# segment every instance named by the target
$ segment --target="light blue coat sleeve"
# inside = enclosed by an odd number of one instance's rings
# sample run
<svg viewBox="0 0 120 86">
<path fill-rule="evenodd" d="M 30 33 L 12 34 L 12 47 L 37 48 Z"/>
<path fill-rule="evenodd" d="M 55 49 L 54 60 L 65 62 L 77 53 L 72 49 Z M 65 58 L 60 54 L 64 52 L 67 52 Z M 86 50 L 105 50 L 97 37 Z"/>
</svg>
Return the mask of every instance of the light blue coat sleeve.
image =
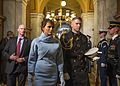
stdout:
<svg viewBox="0 0 120 86">
<path fill-rule="evenodd" d="M 33 74 L 35 70 L 35 67 L 38 56 L 37 55 L 37 38 L 32 41 L 32 42 L 30 51 L 28 61 L 28 73 L 29 73 Z"/>
<path fill-rule="evenodd" d="M 64 65 L 63 56 L 63 52 L 61 46 L 60 46 L 58 51 L 57 58 L 57 62 L 59 74 L 61 85 L 61 86 L 65 86 L 65 83 L 63 73 L 63 63 Z"/>
<path fill-rule="evenodd" d="M 64 65 L 63 56 L 63 52 L 61 47 L 60 45 L 57 55 L 57 61 L 58 71 L 62 73 L 63 73 L 63 63 Z"/>
</svg>

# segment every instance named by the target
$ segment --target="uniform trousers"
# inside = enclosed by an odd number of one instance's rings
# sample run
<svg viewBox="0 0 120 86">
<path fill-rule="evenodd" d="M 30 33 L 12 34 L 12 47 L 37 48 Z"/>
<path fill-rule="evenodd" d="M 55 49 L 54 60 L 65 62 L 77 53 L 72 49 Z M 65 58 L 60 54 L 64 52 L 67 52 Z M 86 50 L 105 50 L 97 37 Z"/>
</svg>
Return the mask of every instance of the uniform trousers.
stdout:
<svg viewBox="0 0 120 86">
<path fill-rule="evenodd" d="M 100 67 L 100 76 L 101 86 L 107 86 L 107 71 L 106 67 Z"/>
<path fill-rule="evenodd" d="M 66 80 L 66 85 L 64 86 L 90 86 L 89 80 L 88 73 L 86 70 L 84 70 L 77 72 L 73 72 L 70 76 L 70 80 Z"/>
<path fill-rule="evenodd" d="M 112 86 L 118 86 L 117 81 L 117 80 L 115 73 L 116 68 L 115 70 L 115 68 L 116 64 L 115 66 L 116 63 L 114 59 L 110 58 L 109 60 L 108 58 L 107 67 L 107 72 L 109 80 L 109 85 Z"/>
</svg>

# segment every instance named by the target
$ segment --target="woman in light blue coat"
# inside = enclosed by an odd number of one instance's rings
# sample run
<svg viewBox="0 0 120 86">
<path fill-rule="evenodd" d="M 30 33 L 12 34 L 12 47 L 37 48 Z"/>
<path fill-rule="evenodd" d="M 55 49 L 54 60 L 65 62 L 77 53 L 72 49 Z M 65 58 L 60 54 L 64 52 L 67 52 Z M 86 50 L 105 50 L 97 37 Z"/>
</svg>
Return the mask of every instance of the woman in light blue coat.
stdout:
<svg viewBox="0 0 120 86">
<path fill-rule="evenodd" d="M 58 78 L 60 78 L 61 84 L 61 86 L 64 86 L 65 84 L 63 74 L 63 54 L 62 49 L 60 43 L 53 35 L 53 31 L 54 25 L 53 21 L 49 20 L 50 19 L 45 19 L 42 23 L 41 27 L 42 31 L 42 34 L 37 38 L 36 38 L 32 41 L 31 48 L 28 61 L 28 86 L 32 86 L 33 82 L 34 82 L 34 86 L 56 86 Z M 32 79 L 34 76 L 34 81 Z"/>
</svg>

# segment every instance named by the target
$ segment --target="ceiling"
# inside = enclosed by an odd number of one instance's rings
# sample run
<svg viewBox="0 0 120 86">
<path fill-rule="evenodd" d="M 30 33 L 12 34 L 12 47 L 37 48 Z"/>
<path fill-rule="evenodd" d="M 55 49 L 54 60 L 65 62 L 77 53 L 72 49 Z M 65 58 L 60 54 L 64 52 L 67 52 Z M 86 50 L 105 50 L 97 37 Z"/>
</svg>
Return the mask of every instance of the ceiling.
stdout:
<svg viewBox="0 0 120 86">
<path fill-rule="evenodd" d="M 63 9 L 69 9 L 76 12 L 77 14 L 81 13 L 81 9 L 79 3 L 76 0 L 74 0 L 74 3 L 73 0 L 66 0 L 66 6 L 65 7 L 62 7 Z M 44 9 L 45 11 L 51 11 L 51 10 L 54 10 L 54 11 L 60 8 L 60 2 L 61 2 L 61 0 L 49 0 L 46 6 L 45 6 L 45 9 Z M 78 13 L 77 13 L 78 12 Z"/>
<path fill-rule="evenodd" d="M 54 10 L 54 11 L 60 8 L 60 1 L 62 0 L 32 0 L 30 1 L 31 5 L 31 12 L 35 12 L 34 13 L 36 12 L 41 13 L 39 12 L 43 13 L 47 11 L 49 11 Z M 63 8 L 69 9 L 76 12 L 78 14 L 76 15 L 81 15 L 82 12 L 94 11 L 93 6 L 93 0 L 65 0 L 66 2 L 66 6 L 62 8 L 65 9 Z"/>
<path fill-rule="evenodd" d="M 54 10 L 60 8 L 60 4 L 61 0 L 49 0 L 46 6 L 48 9 L 52 10 L 53 9 Z M 65 8 L 68 8 L 73 10 L 81 8 L 80 7 L 79 3 L 75 0 L 74 1 L 73 3 L 73 0 L 66 0 L 66 4 Z"/>
</svg>

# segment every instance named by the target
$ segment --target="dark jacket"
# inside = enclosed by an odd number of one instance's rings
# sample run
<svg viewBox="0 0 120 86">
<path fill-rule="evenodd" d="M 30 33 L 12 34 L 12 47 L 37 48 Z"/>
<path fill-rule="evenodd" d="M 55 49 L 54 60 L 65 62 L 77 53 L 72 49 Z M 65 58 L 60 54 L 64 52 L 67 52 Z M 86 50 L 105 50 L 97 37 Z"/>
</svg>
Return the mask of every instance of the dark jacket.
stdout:
<svg viewBox="0 0 120 86">
<path fill-rule="evenodd" d="M 120 75 L 120 38 L 118 35 L 114 40 L 110 40 L 109 48 L 108 49 L 108 59 L 107 57 L 108 61 L 108 74 L 112 74 L 111 73 L 112 70 L 114 75 L 115 74 L 118 73 L 116 74 Z M 113 68 L 113 70 L 110 69 Z"/>
<path fill-rule="evenodd" d="M 99 50 L 98 51 L 98 57 L 100 57 L 100 59 L 98 61 L 99 64 L 103 63 L 106 64 L 107 62 L 107 55 L 108 43 L 106 39 L 101 40 L 98 44 L 98 46 L 97 46 Z"/>
<path fill-rule="evenodd" d="M 0 42 L 0 60 L 2 60 L 2 61 L 6 59 L 4 57 L 3 59 L 2 52 L 4 49 L 4 48 L 7 43 L 8 40 L 10 40 L 6 37 L 7 38 L 3 38 Z"/>
<path fill-rule="evenodd" d="M 7 64 L 6 73 L 10 74 L 16 72 L 14 71 L 25 73 L 27 73 L 27 62 L 29 54 L 30 48 L 31 40 L 30 40 L 25 37 L 24 38 L 24 42 L 23 43 L 21 52 L 19 57 L 21 57 L 25 59 L 25 61 L 21 63 L 17 63 L 16 65 L 16 62 L 9 59 L 11 55 L 15 53 L 16 51 L 17 41 L 17 37 L 13 37 L 15 38 L 10 39 L 7 43 L 3 51 L 3 55 L 7 58 Z"/>
<path fill-rule="evenodd" d="M 63 49 L 64 63 L 64 72 L 69 74 L 70 75 L 70 79 L 67 83 L 66 81 L 66 86 L 90 86 L 88 85 L 89 83 L 87 74 L 86 63 L 86 59 L 84 55 L 86 51 L 87 53 L 88 47 L 88 41 L 86 36 L 80 32 L 77 34 L 76 34 L 71 31 L 70 32 L 63 34 L 60 39 Z M 83 83 L 80 82 L 85 82 Z"/>
</svg>

